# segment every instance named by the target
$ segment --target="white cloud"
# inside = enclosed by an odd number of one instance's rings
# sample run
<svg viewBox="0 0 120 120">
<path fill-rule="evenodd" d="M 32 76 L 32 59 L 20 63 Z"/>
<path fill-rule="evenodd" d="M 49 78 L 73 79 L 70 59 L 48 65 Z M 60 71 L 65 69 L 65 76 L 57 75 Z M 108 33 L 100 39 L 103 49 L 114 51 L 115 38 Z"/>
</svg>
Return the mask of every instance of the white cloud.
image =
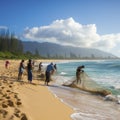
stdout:
<svg viewBox="0 0 120 120">
<path fill-rule="evenodd" d="M 116 34 L 112 34 L 104 35 L 100 36 L 97 32 L 97 29 L 95 24 L 93 24 L 83 25 L 75 21 L 74 20 L 73 18 L 69 18 L 64 20 L 59 20 L 53 21 L 53 23 L 47 26 L 45 26 L 29 28 L 28 27 L 26 28 L 24 33 L 24 37 L 30 40 L 34 40 L 40 42 L 50 42 L 57 43 L 63 45 L 70 45 L 80 47 L 88 47 L 100 49 L 104 51 L 106 51 L 111 52 L 112 50 L 116 50 L 115 47 L 119 48 L 118 47 L 118 46 L 120 43 L 120 33 Z M 112 51 L 114 52 L 116 51 Z"/>
<path fill-rule="evenodd" d="M 40 41 L 38 42 L 45 40 L 43 41 L 54 42 L 59 43 L 64 45 L 68 45 L 86 47 L 91 47 L 92 44 L 98 40 L 99 40 L 99 36 L 96 32 L 96 28 L 95 24 L 86 25 L 82 25 L 74 21 L 73 18 L 68 18 L 70 19 L 62 20 L 57 20 L 53 22 L 53 23 L 48 26 L 36 27 L 30 28 L 26 28 L 25 30 L 24 37 L 31 40 L 35 40 Z"/>
<path fill-rule="evenodd" d="M 104 51 L 105 51 L 113 53 L 117 53 L 119 48 L 120 42 L 120 33 L 116 34 L 112 34 L 102 35 L 100 38 L 99 42 L 96 42 L 94 45 L 95 47 Z"/>
<path fill-rule="evenodd" d="M 5 26 L 0 26 L 0 29 L 7 30 L 9 28 Z"/>
</svg>

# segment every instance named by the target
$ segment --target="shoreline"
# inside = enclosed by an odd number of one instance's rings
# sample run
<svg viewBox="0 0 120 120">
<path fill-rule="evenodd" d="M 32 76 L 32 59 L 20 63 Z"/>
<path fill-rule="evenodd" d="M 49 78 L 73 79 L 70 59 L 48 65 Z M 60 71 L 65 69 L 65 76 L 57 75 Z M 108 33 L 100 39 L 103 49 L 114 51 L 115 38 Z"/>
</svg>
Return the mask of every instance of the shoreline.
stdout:
<svg viewBox="0 0 120 120">
<path fill-rule="evenodd" d="M 67 120 L 73 120 L 71 119 L 80 120 L 89 119 L 105 120 L 107 119 L 112 120 L 115 118 L 117 119 L 115 120 L 119 120 L 120 116 L 119 114 L 120 112 L 120 107 L 116 103 L 109 101 L 105 101 L 99 96 L 93 95 L 84 91 L 73 89 L 68 87 L 64 89 L 60 89 L 64 87 L 65 86 L 62 86 L 58 87 L 51 82 L 50 81 L 50 86 L 46 86 L 44 85 L 44 81 L 42 81 L 35 76 L 39 73 L 33 73 L 34 76 L 32 84 L 28 84 L 26 71 L 23 76 L 23 80 L 19 82 L 17 82 L 18 67 L 20 60 L 12 60 L 9 69 L 5 69 L 4 62 L 6 61 L 0 61 L 0 82 L 2 81 L 2 84 L 0 83 L 0 92 L 4 94 L 4 98 L 2 94 L 2 101 L 0 98 L 0 119 L 5 120 L 10 120 L 10 116 L 13 120 Z M 11 107 L 6 101 L 8 101 L 10 96 L 11 101 L 15 105 Z M 43 60 L 42 62 L 46 64 L 51 62 L 56 63 L 57 61 L 55 61 Z M 2 107 L 6 105 L 7 103 L 7 105 L 6 109 Z M 41 62 L 41 60 L 40 60 L 36 61 L 39 63 L 39 61 Z M 61 60 L 58 61 L 59 62 L 61 62 Z M 25 64 L 27 61 L 26 59 Z M 64 62 L 63 59 L 62 62 Z M 1 88 L 4 87 L 4 89 Z M 114 113 L 114 115 L 111 114 Z M 1 98 L 1 93 L 0 96 Z"/>
<path fill-rule="evenodd" d="M 91 119 L 98 120 L 112 120 L 114 119 L 119 120 L 120 116 L 120 108 L 119 104 L 118 104 L 114 101 L 109 100 L 105 100 L 102 96 L 95 95 L 88 92 L 84 91 L 74 88 L 72 88 L 63 86 L 61 87 L 51 87 L 51 91 L 59 98 L 67 105 L 73 108 L 74 112 L 71 116 L 73 119 L 78 120 L 83 120 L 88 119 L 93 120 Z"/>
<path fill-rule="evenodd" d="M 0 60 L 0 98 L 1 96 L 0 103 L 0 119 L 5 120 L 10 120 L 8 119 L 15 120 L 41 120 L 39 119 L 46 120 L 72 120 L 71 115 L 72 114 L 74 113 L 73 109 L 66 105 L 53 95 L 51 91 L 50 92 L 47 86 L 44 86 L 44 83 L 45 82 L 34 79 L 32 84 L 29 84 L 27 80 L 27 76 L 25 72 L 23 76 L 23 81 L 17 83 L 18 67 L 20 60 L 10 60 L 10 65 L 8 69 L 5 69 L 4 63 L 6 62 L 4 60 Z M 52 62 L 48 60 L 46 61 L 44 60 L 44 62 L 50 62 Z"/>
</svg>

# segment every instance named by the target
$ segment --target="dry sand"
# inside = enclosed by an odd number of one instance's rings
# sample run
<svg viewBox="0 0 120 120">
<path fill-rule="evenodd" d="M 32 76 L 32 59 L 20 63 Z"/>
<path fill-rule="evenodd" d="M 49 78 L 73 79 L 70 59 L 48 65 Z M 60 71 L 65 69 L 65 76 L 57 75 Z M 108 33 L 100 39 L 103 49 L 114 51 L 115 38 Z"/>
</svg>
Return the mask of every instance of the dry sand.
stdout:
<svg viewBox="0 0 120 120">
<path fill-rule="evenodd" d="M 41 80 L 36 77 L 39 73 L 33 73 L 33 83 L 31 84 L 29 84 L 27 80 L 27 76 L 26 71 L 23 76 L 22 81 L 18 82 L 17 79 L 19 62 L 21 61 L 15 60 L 10 60 L 10 64 L 8 69 L 5 69 L 5 61 L 1 60 L 0 61 L 0 120 L 71 120 L 70 116 L 73 112 L 72 108 L 69 107 L 63 103 L 57 98 L 48 90 L 47 86 L 44 86 L 44 81 L 39 81 Z M 53 62 L 48 60 L 47 60 L 46 62 Z"/>
</svg>

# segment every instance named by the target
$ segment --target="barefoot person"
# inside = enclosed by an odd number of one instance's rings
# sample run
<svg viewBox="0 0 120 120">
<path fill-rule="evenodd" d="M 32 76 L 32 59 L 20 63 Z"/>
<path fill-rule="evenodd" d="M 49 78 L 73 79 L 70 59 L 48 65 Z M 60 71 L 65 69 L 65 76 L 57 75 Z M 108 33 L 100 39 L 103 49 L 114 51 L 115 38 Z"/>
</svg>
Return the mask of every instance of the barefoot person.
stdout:
<svg viewBox="0 0 120 120">
<path fill-rule="evenodd" d="M 18 80 L 21 80 L 23 72 L 25 67 L 24 64 L 24 60 L 21 60 L 19 67 L 18 76 Z"/>
<path fill-rule="evenodd" d="M 51 74 L 54 72 L 54 68 L 53 63 L 52 63 L 48 65 L 46 71 L 45 75 L 46 75 L 45 85 L 49 86 L 48 85 L 48 84 L 50 81 Z"/>
<path fill-rule="evenodd" d="M 81 84 L 81 80 L 80 76 L 81 72 L 85 72 L 82 70 L 85 66 L 83 65 L 78 67 L 77 66 L 76 72 L 76 76 L 77 84 L 79 80 L 80 82 Z"/>
<path fill-rule="evenodd" d="M 38 71 L 41 72 L 42 68 L 43 64 L 42 66 L 42 62 L 40 62 L 39 65 Z"/>
<path fill-rule="evenodd" d="M 7 70 L 10 63 L 8 60 L 6 61 L 5 62 L 5 67 Z"/>
<path fill-rule="evenodd" d="M 27 69 L 28 81 L 30 83 L 32 83 L 32 60 L 30 58 L 27 65 Z"/>
</svg>

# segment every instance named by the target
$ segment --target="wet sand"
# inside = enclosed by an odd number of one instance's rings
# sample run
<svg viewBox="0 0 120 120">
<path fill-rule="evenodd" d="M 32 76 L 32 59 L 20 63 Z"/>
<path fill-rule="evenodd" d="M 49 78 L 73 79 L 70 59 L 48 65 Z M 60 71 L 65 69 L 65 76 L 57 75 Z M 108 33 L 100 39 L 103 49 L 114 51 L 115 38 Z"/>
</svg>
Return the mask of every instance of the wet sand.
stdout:
<svg viewBox="0 0 120 120">
<path fill-rule="evenodd" d="M 75 88 L 71 88 L 62 86 L 57 86 L 59 87 L 50 87 L 51 91 L 66 103 L 67 105 L 72 106 L 73 110 L 74 108 L 74 113 L 72 115 L 73 120 L 75 119 L 76 120 L 119 120 L 120 118 L 120 105 L 118 104 L 114 101 L 104 100 L 104 97 L 97 95 L 92 94 L 88 92 L 80 90 Z"/>
</svg>

